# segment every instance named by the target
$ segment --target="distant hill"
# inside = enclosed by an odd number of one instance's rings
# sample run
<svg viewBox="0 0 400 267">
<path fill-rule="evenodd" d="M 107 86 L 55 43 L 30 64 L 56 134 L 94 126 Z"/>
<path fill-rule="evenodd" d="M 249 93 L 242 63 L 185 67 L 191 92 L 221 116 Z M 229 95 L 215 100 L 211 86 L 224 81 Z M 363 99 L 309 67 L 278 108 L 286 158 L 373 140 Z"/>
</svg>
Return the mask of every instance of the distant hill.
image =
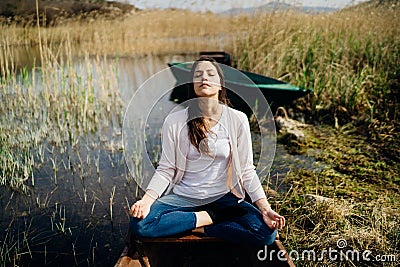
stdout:
<svg viewBox="0 0 400 267">
<path fill-rule="evenodd" d="M 353 11 L 362 9 L 363 10 L 375 9 L 392 10 L 398 10 L 400 7 L 400 1 L 398 0 L 371 0 L 366 2 L 360 3 L 356 5 L 344 8 L 342 11 L 346 12 L 347 11 Z"/>
<path fill-rule="evenodd" d="M 302 12 L 309 13 L 314 13 L 333 12 L 339 10 L 338 8 L 321 7 L 309 6 L 296 6 L 276 1 L 274 1 L 257 7 L 239 8 L 234 8 L 221 12 L 220 14 L 230 15 L 247 14 L 253 15 L 254 13 L 259 12 L 271 12 L 279 10 L 298 10 Z"/>
<path fill-rule="evenodd" d="M 92 19 L 100 17 L 109 18 L 111 19 L 120 17 L 125 14 L 133 13 L 139 9 L 132 5 L 116 1 L 100 1 L 94 2 L 73 0 L 53 1 L 38 0 L 38 9 L 41 25 L 51 26 L 69 19 Z M 15 22 L 24 25 L 36 25 L 37 14 L 36 13 L 36 0 L 0 0 L 0 22 L 9 23 Z"/>
</svg>

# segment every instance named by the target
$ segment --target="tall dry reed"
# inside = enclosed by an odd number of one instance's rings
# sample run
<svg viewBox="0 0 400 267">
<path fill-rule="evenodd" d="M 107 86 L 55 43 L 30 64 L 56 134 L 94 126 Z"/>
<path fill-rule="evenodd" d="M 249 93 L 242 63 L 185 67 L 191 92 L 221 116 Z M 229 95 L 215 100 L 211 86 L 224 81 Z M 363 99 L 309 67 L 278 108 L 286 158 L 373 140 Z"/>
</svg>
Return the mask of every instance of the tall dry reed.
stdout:
<svg viewBox="0 0 400 267">
<path fill-rule="evenodd" d="M 308 109 L 314 119 L 327 119 L 332 121 L 334 116 L 347 121 L 351 119 L 359 119 L 371 121 L 376 118 L 383 119 L 398 119 L 398 104 L 394 96 L 399 85 L 400 47 L 400 19 L 399 6 L 392 7 L 386 6 L 380 7 L 365 6 L 358 8 L 351 8 L 338 12 L 322 14 L 305 14 L 291 11 L 260 14 L 249 26 L 247 37 L 235 43 L 235 53 L 238 58 L 238 67 L 281 79 L 308 88 L 314 88 L 314 93 L 308 99 L 308 103 L 302 103 L 304 109 Z"/>
<path fill-rule="evenodd" d="M 10 68 L 2 73 L 0 85 L 1 96 L 0 109 L 2 116 L 0 134 L 2 146 L 1 161 L 2 166 L 1 184 L 7 184 L 17 191 L 21 186 L 25 192 L 24 184 L 28 183 L 34 185 L 32 170 L 35 164 L 36 153 L 40 145 L 47 144 L 58 147 L 63 150 L 76 145 L 82 136 L 95 133 L 115 122 L 121 126 L 121 101 L 117 84 L 117 67 L 105 57 L 98 56 L 90 59 L 88 54 L 81 60 L 81 64 L 76 64 L 71 53 L 71 42 L 67 40 L 51 46 L 43 45 L 41 60 L 37 63 L 41 66 L 25 67 L 20 71 Z M 12 49 L 3 52 L 1 59 L 5 66 L 14 66 Z"/>
<path fill-rule="evenodd" d="M 116 55 L 131 55 L 181 53 L 191 53 L 202 50 L 211 50 L 226 49 L 230 39 L 235 37 L 236 33 L 241 31 L 241 17 L 237 18 L 217 15 L 212 13 L 198 13 L 182 10 L 153 10 L 149 11 L 142 11 L 114 20 L 109 20 L 102 18 L 90 21 L 69 21 L 55 27 L 40 28 L 42 42 L 61 43 L 67 38 L 81 51 L 86 51 L 93 55 L 99 54 Z M 8 41 L 4 45 L 35 45 L 39 44 L 38 35 L 38 29 L 33 27 L 25 27 L 14 25 L 0 25 L 0 39 Z"/>
</svg>

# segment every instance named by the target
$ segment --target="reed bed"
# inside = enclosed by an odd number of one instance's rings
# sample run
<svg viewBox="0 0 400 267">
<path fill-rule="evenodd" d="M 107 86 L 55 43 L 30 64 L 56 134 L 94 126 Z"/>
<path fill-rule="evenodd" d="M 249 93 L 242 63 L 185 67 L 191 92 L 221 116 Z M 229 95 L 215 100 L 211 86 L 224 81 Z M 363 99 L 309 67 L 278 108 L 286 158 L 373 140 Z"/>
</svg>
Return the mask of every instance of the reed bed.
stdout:
<svg viewBox="0 0 400 267">
<path fill-rule="evenodd" d="M 0 86 L 2 94 L 0 110 L 3 116 L 3 121 L 0 133 L 2 142 L 5 147 L 5 152 L 10 149 L 16 148 L 16 155 L 27 156 L 20 161 L 27 162 L 29 166 L 33 166 L 30 150 L 45 142 L 61 148 L 72 147 L 78 142 L 80 137 L 97 131 L 108 124 L 110 120 L 122 124 L 122 120 L 114 115 L 120 116 L 122 102 L 119 98 L 115 71 L 106 58 L 97 57 L 91 61 L 87 54 L 81 67 L 74 66 L 71 57 L 66 59 L 54 54 L 49 47 L 44 46 L 42 56 L 42 66 L 39 73 L 38 68 L 34 66 L 32 70 L 25 69 L 18 75 L 15 71 L 12 76 L 3 74 Z M 5 164 L 9 168 L 14 165 L 17 171 L 20 167 L 24 170 L 24 176 L 29 176 L 30 171 L 25 170 L 26 168 L 17 164 Z M 59 44 L 58 49 L 69 49 L 70 43 Z M 9 151 L 7 159 L 11 160 L 13 153 Z M 2 181 L 6 179 L 8 175 L 4 175 Z M 5 54 L 5 58 L 13 56 Z M 68 51 L 63 51 L 68 55 Z"/>
<path fill-rule="evenodd" d="M 26 203 L 24 215 L 11 218 L 8 225 L 0 224 L 1 232 L 7 234 L 1 245 L 0 266 L 6 266 L 11 263 L 19 265 L 22 257 L 32 257 L 30 246 L 37 244 L 46 244 L 55 235 L 72 235 L 65 217 L 65 207 L 63 207 L 63 215 L 58 222 L 52 222 L 51 233 L 39 233 L 42 239 L 38 239 L 29 229 L 29 225 L 14 222 L 30 217 L 30 210 L 34 213 L 48 213 L 53 209 L 57 209 L 57 203 L 52 203 L 51 196 L 61 183 L 65 183 L 64 187 L 73 182 L 60 179 L 60 173 L 69 172 L 72 180 L 76 175 L 81 184 L 74 189 L 77 196 L 83 203 L 96 202 L 96 198 L 92 200 L 88 176 L 96 170 L 99 181 L 99 152 L 93 150 L 101 148 L 106 151 L 117 150 L 121 147 L 118 141 L 111 140 L 122 126 L 122 102 L 119 93 L 116 62 L 103 56 L 91 57 L 87 54 L 80 58 L 78 65 L 71 53 L 71 40 L 67 40 L 58 44 L 42 45 L 37 65 L 20 69 L 14 68 L 12 50 L 2 50 L 1 57 L 3 71 L 0 80 L 0 112 L 2 119 L 0 126 L 0 185 L 2 189 L 2 199 L 11 193 L 11 197 L 4 207 L 4 219 L 8 218 L 7 206 L 19 209 L 19 204 Z M 114 193 L 111 192 L 109 217 L 112 222 Z M 49 174 L 40 178 L 45 180 L 38 183 L 36 174 L 44 170 Z M 44 192 L 44 188 L 50 188 L 48 192 Z"/>
<path fill-rule="evenodd" d="M 315 92 L 299 105 L 303 111 L 308 111 L 313 120 L 332 122 L 336 120 L 341 124 L 354 120 L 372 122 L 375 118 L 393 120 L 398 118 L 399 105 L 395 95 L 398 94 L 398 88 L 400 48 L 399 28 L 400 22 L 398 5 L 379 5 L 371 4 L 332 13 L 312 15 L 295 12 L 281 12 L 266 14 L 259 14 L 249 28 L 247 37 L 238 41 L 235 45 L 234 51 L 238 59 L 238 67 L 281 79 L 308 88 L 313 88 Z"/>
<path fill-rule="evenodd" d="M 378 5 L 375 3 L 332 13 L 306 14 L 295 11 L 279 11 L 248 16 L 231 16 L 208 13 L 197 13 L 181 10 L 163 10 L 141 11 L 113 20 L 104 19 L 71 21 L 55 27 L 39 28 L 14 25 L 2 25 L 0 33 L 1 46 L 13 54 L 13 45 L 35 45 L 39 43 L 54 44 L 70 41 L 75 52 L 84 51 L 94 55 L 125 56 L 151 54 L 192 53 L 204 50 L 226 50 L 231 52 L 239 68 L 275 77 L 308 88 L 313 88 L 314 92 L 302 106 L 312 119 L 345 123 L 357 117 L 371 122 L 375 118 L 396 119 L 398 105 L 394 96 L 398 87 L 399 45 L 399 4 Z M 18 64 L 10 61 L 11 67 Z"/>
<path fill-rule="evenodd" d="M 149 54 L 190 53 L 202 50 L 219 49 L 226 49 L 225 44 L 229 43 L 225 39 L 233 38 L 237 31 L 243 31 L 242 24 L 243 17 L 220 16 L 210 13 L 198 13 L 182 10 L 154 10 L 150 11 L 141 11 L 113 20 L 101 18 L 92 21 L 80 20 L 72 21 L 58 26 L 38 29 L 34 27 L 24 27 L 16 25 L 1 25 L 0 38 L 3 42 L 2 46 L 25 45 L 37 45 L 39 41 L 44 42 L 58 43 L 63 42 L 67 37 L 74 44 L 78 44 L 81 51 L 87 51 L 91 54 L 129 56 Z M 37 39 L 41 30 L 41 39 Z"/>
</svg>

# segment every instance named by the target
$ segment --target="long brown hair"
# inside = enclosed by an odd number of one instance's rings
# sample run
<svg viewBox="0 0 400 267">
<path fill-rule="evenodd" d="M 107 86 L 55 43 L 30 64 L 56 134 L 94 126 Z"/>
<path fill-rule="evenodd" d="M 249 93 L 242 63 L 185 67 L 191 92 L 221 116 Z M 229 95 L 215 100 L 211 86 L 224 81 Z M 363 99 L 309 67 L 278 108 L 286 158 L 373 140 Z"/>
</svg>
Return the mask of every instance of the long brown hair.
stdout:
<svg viewBox="0 0 400 267">
<path fill-rule="evenodd" d="M 199 107 L 198 102 L 194 100 L 198 97 L 195 93 L 194 86 L 193 82 L 191 82 L 189 88 L 188 95 L 190 102 L 188 110 L 188 117 L 187 124 L 189 131 L 189 138 L 192 144 L 196 147 L 199 152 L 207 152 L 208 154 L 209 150 L 207 142 L 200 142 L 204 139 L 207 138 L 208 126 Z M 194 62 L 190 72 L 193 80 L 195 70 L 198 64 L 203 61 L 207 61 L 212 63 L 215 67 L 220 78 L 221 90 L 219 90 L 218 97 L 219 102 L 225 105 L 229 105 L 229 101 L 226 95 L 225 78 L 222 70 L 218 63 L 214 59 L 210 57 L 200 57 Z"/>
</svg>

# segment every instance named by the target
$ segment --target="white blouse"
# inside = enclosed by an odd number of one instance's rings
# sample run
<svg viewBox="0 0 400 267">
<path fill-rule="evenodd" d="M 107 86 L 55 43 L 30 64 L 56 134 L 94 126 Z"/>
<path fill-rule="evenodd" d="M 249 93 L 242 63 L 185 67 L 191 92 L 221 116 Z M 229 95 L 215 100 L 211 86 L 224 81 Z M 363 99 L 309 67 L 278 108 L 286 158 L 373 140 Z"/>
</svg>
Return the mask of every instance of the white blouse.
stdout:
<svg viewBox="0 0 400 267">
<path fill-rule="evenodd" d="M 209 154 L 202 152 L 201 154 L 194 145 L 190 142 L 185 171 L 182 180 L 173 189 L 173 193 L 182 196 L 198 199 L 203 199 L 211 197 L 221 196 L 225 194 L 229 191 L 227 183 L 228 176 L 227 171 L 229 165 L 230 151 L 230 147 L 228 131 L 225 125 L 227 125 L 226 114 L 225 107 L 224 107 L 220 118 L 216 125 L 211 128 L 207 139 L 209 150 Z"/>
</svg>

